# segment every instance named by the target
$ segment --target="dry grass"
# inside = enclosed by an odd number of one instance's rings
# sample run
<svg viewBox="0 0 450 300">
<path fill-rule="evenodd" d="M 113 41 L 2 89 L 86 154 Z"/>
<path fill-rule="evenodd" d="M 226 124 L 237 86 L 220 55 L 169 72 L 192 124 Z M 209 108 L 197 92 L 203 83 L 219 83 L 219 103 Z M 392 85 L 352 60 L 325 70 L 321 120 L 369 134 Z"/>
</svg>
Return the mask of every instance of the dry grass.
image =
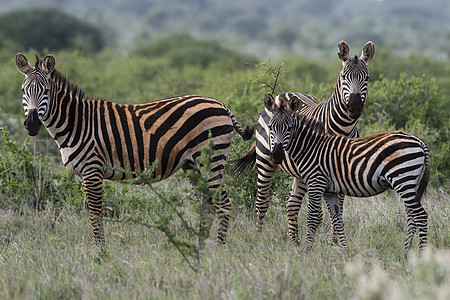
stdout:
<svg viewBox="0 0 450 300">
<path fill-rule="evenodd" d="M 382 195 L 366 199 L 347 199 L 344 215 L 349 246 L 347 251 L 329 245 L 326 236 L 318 236 L 311 252 L 306 252 L 302 242 L 299 246 L 286 243 L 287 222 L 281 207 L 274 206 L 269 212 L 262 233 L 257 233 L 251 214 L 241 209 L 234 209 L 227 245 L 222 247 L 214 244 L 214 233 L 207 242 L 202 258 L 202 268 L 197 274 L 190 269 L 161 233 L 132 223 L 106 223 L 106 230 L 108 247 L 101 251 L 91 242 L 91 230 L 86 211 L 78 212 L 70 207 L 18 214 L 13 211 L 1 211 L 0 219 L 0 298 L 19 299 L 186 299 L 406 299 L 414 298 L 443 299 L 450 297 L 449 197 L 446 193 L 431 189 L 424 199 L 425 206 L 429 214 L 429 249 L 420 256 L 417 252 L 417 240 L 410 252 L 406 253 L 403 246 L 405 236 L 403 206 L 394 195 Z M 305 209 L 300 216 L 300 224 L 305 224 Z M 326 220 L 320 230 L 322 234 L 328 230 Z M 303 225 L 299 236 L 306 236 Z"/>
</svg>

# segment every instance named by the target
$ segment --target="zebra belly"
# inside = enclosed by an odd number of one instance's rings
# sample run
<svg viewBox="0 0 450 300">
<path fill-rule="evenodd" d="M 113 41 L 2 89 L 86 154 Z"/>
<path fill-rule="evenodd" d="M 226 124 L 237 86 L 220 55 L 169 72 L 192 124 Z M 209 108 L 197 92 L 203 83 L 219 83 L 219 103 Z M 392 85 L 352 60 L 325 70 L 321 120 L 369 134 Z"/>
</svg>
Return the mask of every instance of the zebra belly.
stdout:
<svg viewBox="0 0 450 300">
<path fill-rule="evenodd" d="M 335 177 L 333 180 L 329 179 L 329 183 L 326 192 L 342 193 L 347 196 L 360 197 L 367 197 L 376 195 L 381 193 L 387 190 L 390 186 L 390 185 L 383 175 L 371 177 L 365 176 L 361 177 L 357 177 L 353 175 L 349 175 L 351 180 L 342 181 L 338 181 Z"/>
</svg>

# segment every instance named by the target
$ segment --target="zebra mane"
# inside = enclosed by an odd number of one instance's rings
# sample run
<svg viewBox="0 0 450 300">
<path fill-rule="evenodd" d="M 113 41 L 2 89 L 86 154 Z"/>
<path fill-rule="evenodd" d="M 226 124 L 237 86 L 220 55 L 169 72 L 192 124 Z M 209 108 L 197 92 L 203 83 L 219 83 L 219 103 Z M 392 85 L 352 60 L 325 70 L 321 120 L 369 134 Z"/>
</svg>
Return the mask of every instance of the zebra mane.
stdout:
<svg viewBox="0 0 450 300">
<path fill-rule="evenodd" d="M 299 126 L 311 130 L 318 135 L 327 135 L 327 133 L 324 124 L 320 121 L 316 119 L 313 117 L 299 113 L 295 115 Z"/>
<path fill-rule="evenodd" d="M 62 86 L 67 87 L 68 90 L 72 91 L 72 95 L 76 95 L 80 99 L 86 99 L 85 97 L 85 93 L 84 89 L 78 86 L 70 80 L 69 80 L 65 74 L 55 69 L 52 73 L 51 77 L 55 83 L 59 86 Z"/>
</svg>

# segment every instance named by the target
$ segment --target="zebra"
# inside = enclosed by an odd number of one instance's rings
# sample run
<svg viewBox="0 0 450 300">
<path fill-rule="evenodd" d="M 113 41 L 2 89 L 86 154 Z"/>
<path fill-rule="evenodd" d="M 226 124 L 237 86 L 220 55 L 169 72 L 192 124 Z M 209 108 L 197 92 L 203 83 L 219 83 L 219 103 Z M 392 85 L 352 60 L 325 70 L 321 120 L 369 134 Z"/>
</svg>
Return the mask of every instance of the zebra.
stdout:
<svg viewBox="0 0 450 300">
<path fill-rule="evenodd" d="M 287 157 L 291 158 L 292 165 L 306 182 L 309 194 L 306 245 L 310 248 L 319 223 L 319 212 L 322 196 L 325 200 L 330 214 L 334 232 L 338 234 L 340 243 L 343 247 L 347 246 L 341 210 L 338 199 L 338 193 L 356 197 L 367 197 L 381 193 L 390 188 L 396 191 L 404 203 L 406 209 L 407 229 L 405 248 L 410 249 L 415 231 L 419 230 L 419 248 L 423 249 L 427 242 L 427 213 L 420 202 L 430 179 L 430 167 L 428 147 L 423 140 L 409 133 L 401 131 L 384 132 L 365 137 L 353 138 L 331 135 L 326 131 L 324 124 L 311 117 L 298 112 L 298 108 L 304 105 L 298 97 L 288 100 L 265 97 L 265 107 L 273 113 L 268 125 L 270 132 L 270 154 L 274 162 L 279 164 Z"/>
<path fill-rule="evenodd" d="M 41 61 L 37 55 L 34 68 L 23 54 L 17 53 L 16 64 L 20 72 L 25 75 L 22 87 L 25 117 L 24 126 L 30 136 L 37 136 L 42 122 L 59 148 L 64 166 L 70 171 L 81 178 L 88 204 L 89 215 L 92 226 L 94 240 L 100 244 L 105 244 L 103 224 L 102 189 L 104 179 L 113 180 L 126 180 L 142 172 L 157 162 L 153 175 L 155 181 L 166 179 L 181 168 L 199 170 L 201 158 L 199 150 L 211 140 L 214 144 L 211 167 L 211 174 L 207 181 L 209 189 L 222 188 L 224 168 L 234 129 L 245 139 L 250 139 L 253 135 L 251 128 L 240 126 L 231 111 L 223 104 L 215 99 L 194 95 L 188 95 L 164 99 L 136 105 L 117 104 L 103 99 L 88 99 L 82 89 L 69 80 L 67 76 L 55 69 L 55 59 L 50 53 Z M 231 205 L 226 192 L 223 188 L 215 206 L 219 221 L 217 241 L 220 245 L 225 242 Z M 212 199 L 208 201 L 212 210 Z"/>
<path fill-rule="evenodd" d="M 353 137 L 359 137 L 356 126 L 365 104 L 368 88 L 369 75 L 368 64 L 374 56 L 375 48 L 374 44 L 370 41 L 365 44 L 360 57 L 350 57 L 350 48 L 344 40 L 338 44 L 338 56 L 342 61 L 343 67 L 337 79 L 337 83 L 331 96 L 328 100 L 321 102 L 309 95 L 298 93 L 287 93 L 276 96 L 279 100 L 301 99 L 306 105 L 301 109 L 302 113 L 316 118 L 324 123 L 327 132 L 331 134 Z M 272 114 L 266 107 L 262 112 L 258 121 L 256 135 L 256 141 L 243 157 L 234 161 L 233 171 L 239 175 L 256 164 L 258 176 L 257 183 L 257 198 L 255 203 L 258 229 L 261 229 L 265 215 L 269 207 L 269 200 L 268 195 L 273 178 L 278 167 L 270 157 L 268 124 Z M 288 158 L 279 166 L 289 175 L 294 176 L 291 190 L 287 200 L 287 215 L 289 227 L 289 237 L 291 241 L 298 242 L 298 215 L 303 198 L 307 191 L 307 187 L 296 168 L 292 168 L 292 161 Z M 342 209 L 344 196 L 340 195 L 340 204 Z M 320 221 L 323 216 L 320 212 Z"/>
</svg>

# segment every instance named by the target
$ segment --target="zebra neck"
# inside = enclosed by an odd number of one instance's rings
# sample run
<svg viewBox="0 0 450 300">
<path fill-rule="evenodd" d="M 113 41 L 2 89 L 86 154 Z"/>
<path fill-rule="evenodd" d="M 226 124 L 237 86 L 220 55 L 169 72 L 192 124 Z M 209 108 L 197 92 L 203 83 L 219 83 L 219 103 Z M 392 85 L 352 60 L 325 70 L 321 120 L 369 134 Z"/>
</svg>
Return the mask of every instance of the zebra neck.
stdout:
<svg viewBox="0 0 450 300">
<path fill-rule="evenodd" d="M 331 133 L 335 135 L 343 135 L 347 136 L 354 131 L 357 124 L 358 119 L 353 119 L 349 117 L 345 102 L 341 84 L 339 78 L 338 78 L 336 86 L 332 94 L 327 103 L 329 115 L 329 122 L 327 125 L 327 130 Z"/>
<path fill-rule="evenodd" d="M 56 70 L 54 70 L 51 76 L 51 88 L 49 92 L 49 102 L 48 111 L 43 120 L 43 123 L 50 135 L 53 137 L 60 148 L 70 146 L 70 139 L 73 138 L 73 133 L 75 129 L 85 127 L 80 123 L 85 123 L 89 120 L 88 107 L 84 92 L 81 88 L 78 87 L 68 80 L 66 76 Z"/>
</svg>

